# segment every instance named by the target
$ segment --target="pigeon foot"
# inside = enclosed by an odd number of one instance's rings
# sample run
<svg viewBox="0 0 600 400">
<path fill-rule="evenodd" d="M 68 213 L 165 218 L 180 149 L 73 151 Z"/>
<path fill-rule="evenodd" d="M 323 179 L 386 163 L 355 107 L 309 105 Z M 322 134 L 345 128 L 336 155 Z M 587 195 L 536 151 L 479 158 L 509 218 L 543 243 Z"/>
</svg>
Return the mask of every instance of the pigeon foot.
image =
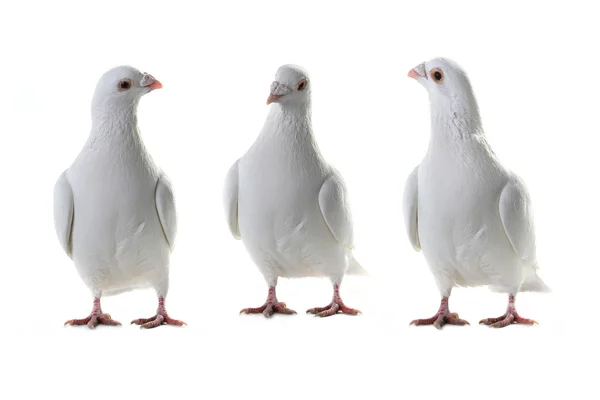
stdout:
<svg viewBox="0 0 600 400">
<path fill-rule="evenodd" d="M 100 325 L 118 326 L 122 324 L 121 323 L 112 319 L 110 314 L 106 314 L 102 312 L 100 304 L 100 298 L 95 298 L 94 303 L 93 309 L 88 317 L 81 319 L 72 319 L 65 322 L 64 325 L 79 326 L 83 325 L 87 325 L 89 329 L 93 329 Z"/>
<path fill-rule="evenodd" d="M 324 307 L 320 307 L 312 308 L 306 311 L 307 314 L 313 314 L 319 317 L 327 317 L 339 313 L 350 315 L 357 315 L 361 314 L 360 310 L 354 309 L 346 306 L 342 300 L 339 294 L 339 285 L 335 284 L 334 287 L 334 296 L 332 302 L 328 305 Z"/>
<path fill-rule="evenodd" d="M 240 311 L 240 314 L 263 314 L 266 318 L 270 318 L 274 314 L 276 313 L 288 315 L 296 314 L 296 311 L 290 309 L 286 307 L 286 303 L 279 302 L 276 297 L 275 287 L 270 287 L 268 297 L 266 301 L 262 306 L 255 308 L 245 308 Z"/>
<path fill-rule="evenodd" d="M 411 321 L 410 325 L 420 326 L 425 325 L 432 325 L 438 329 L 441 329 L 445 324 L 462 326 L 466 325 L 470 325 L 468 321 L 460 319 L 458 313 L 450 313 L 448 305 L 448 297 L 443 297 L 441 301 L 440 307 L 437 313 L 433 317 L 425 319 L 418 319 Z"/>
<path fill-rule="evenodd" d="M 171 325 L 178 326 L 187 325 L 185 322 L 171 318 L 166 311 L 164 304 L 164 298 L 160 297 L 159 300 L 159 306 L 157 310 L 157 314 L 155 316 L 148 318 L 142 318 L 131 321 L 131 325 L 132 324 L 140 325 L 140 328 L 147 329 L 155 328 L 161 325 Z"/>
<path fill-rule="evenodd" d="M 517 312 L 514 304 L 515 302 L 515 296 L 510 294 L 509 298 L 509 302 L 507 310 L 505 314 L 499 317 L 495 318 L 490 318 L 482 319 L 479 323 L 495 328 L 500 328 L 505 327 L 512 324 L 520 324 L 529 325 L 538 324 L 537 321 L 521 317 Z"/>
</svg>

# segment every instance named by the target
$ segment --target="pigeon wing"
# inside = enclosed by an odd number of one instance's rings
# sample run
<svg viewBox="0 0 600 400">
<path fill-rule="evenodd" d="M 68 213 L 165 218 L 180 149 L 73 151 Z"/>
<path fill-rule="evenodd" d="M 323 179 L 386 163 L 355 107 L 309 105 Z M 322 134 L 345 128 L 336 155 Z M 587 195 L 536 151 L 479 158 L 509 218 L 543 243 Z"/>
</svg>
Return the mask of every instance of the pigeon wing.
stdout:
<svg viewBox="0 0 600 400">
<path fill-rule="evenodd" d="M 352 216 L 350 211 L 348 197 L 345 185 L 340 175 L 335 170 L 324 182 L 320 190 L 318 199 L 321 212 L 329 229 L 339 243 L 349 248 L 353 248 L 353 225 Z"/>
<path fill-rule="evenodd" d="M 162 175 L 157 182 L 155 194 L 155 201 L 157 213 L 162 227 L 163 232 L 172 252 L 174 246 L 177 228 L 177 220 L 174 196 L 170 182 L 166 176 Z"/>
<path fill-rule="evenodd" d="M 54 191 L 54 205 L 53 209 L 54 213 L 54 221 L 56 233 L 60 243 L 63 249 L 68 256 L 72 259 L 72 252 L 71 237 L 74 212 L 74 201 L 72 189 L 66 177 L 66 170 L 60 176 L 55 184 Z"/>
<path fill-rule="evenodd" d="M 529 196 L 525 186 L 519 179 L 515 179 L 506 185 L 502 190 L 499 201 L 499 212 L 502 223 L 507 236 L 515 252 L 521 260 L 535 262 L 536 255 L 534 226 L 531 205 Z"/>
<path fill-rule="evenodd" d="M 228 172 L 225 181 L 225 185 L 223 195 L 223 202 L 228 226 L 231 233 L 235 239 L 241 239 L 241 235 L 239 231 L 238 216 L 238 166 L 239 160 L 237 160 L 231 167 Z"/>
<path fill-rule="evenodd" d="M 418 233 L 418 171 L 419 165 L 413 169 L 406 181 L 403 196 L 403 213 L 406 232 L 413 247 L 416 251 L 420 251 L 420 243 Z"/>
</svg>

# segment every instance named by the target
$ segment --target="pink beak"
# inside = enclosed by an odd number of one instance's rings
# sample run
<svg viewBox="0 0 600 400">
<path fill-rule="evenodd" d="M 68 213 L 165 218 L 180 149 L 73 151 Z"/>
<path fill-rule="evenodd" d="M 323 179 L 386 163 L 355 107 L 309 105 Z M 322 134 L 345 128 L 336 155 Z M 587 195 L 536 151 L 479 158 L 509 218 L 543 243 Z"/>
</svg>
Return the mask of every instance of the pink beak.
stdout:
<svg viewBox="0 0 600 400">
<path fill-rule="evenodd" d="M 281 99 L 282 95 L 276 95 L 271 93 L 268 98 L 266 103 L 267 105 L 272 104 L 270 103 L 277 101 L 280 97 Z"/>
<path fill-rule="evenodd" d="M 145 87 L 149 88 L 153 90 L 162 88 L 164 86 L 157 80 L 154 81 L 154 82 L 150 84 L 145 86 Z"/>
<path fill-rule="evenodd" d="M 143 87 L 149 88 L 153 90 L 159 89 L 163 87 L 163 85 L 151 75 L 145 72 L 144 71 L 144 76 L 141 83 Z M 146 83 L 144 82 L 149 80 L 151 82 L 148 84 L 144 84 Z"/>
<path fill-rule="evenodd" d="M 421 76 L 415 69 L 411 69 L 408 73 L 408 77 L 412 78 L 416 78 L 414 79 L 421 77 Z"/>
</svg>

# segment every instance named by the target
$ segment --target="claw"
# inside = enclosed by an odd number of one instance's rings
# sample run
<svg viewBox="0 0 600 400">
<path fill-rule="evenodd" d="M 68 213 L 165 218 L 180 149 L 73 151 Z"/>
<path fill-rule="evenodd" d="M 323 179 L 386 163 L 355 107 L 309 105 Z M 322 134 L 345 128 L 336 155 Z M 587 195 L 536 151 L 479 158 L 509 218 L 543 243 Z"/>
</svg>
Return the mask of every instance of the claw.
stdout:
<svg viewBox="0 0 600 400">
<path fill-rule="evenodd" d="M 99 325 L 117 326 L 121 325 L 121 323 L 112 319 L 111 315 L 102 313 L 100 302 L 100 298 L 95 298 L 92 312 L 86 318 L 80 319 L 72 319 L 65 322 L 63 326 L 70 325 L 74 326 L 78 326 L 87 325 L 91 329 L 95 329 Z"/>
<path fill-rule="evenodd" d="M 173 319 L 169 316 L 164 305 L 164 298 L 160 296 L 159 301 L 159 306 L 157 310 L 157 314 L 155 316 L 148 318 L 142 318 L 134 320 L 130 323 L 133 324 L 140 325 L 140 329 L 149 329 L 157 327 L 163 325 L 172 325 L 177 326 L 188 325 L 184 322 L 179 320 Z"/>
<path fill-rule="evenodd" d="M 338 313 L 339 312 L 349 315 L 362 315 L 361 310 L 354 309 L 346 306 L 342 300 L 339 294 L 339 285 L 335 284 L 334 287 L 334 294 L 332 302 L 328 305 L 324 307 L 320 307 L 312 308 L 306 311 L 307 314 L 313 314 L 319 317 L 328 317 Z"/>
<path fill-rule="evenodd" d="M 512 324 L 538 325 L 538 322 L 534 320 L 521 317 L 517 312 L 514 304 L 515 302 L 515 295 L 509 295 L 509 302 L 507 310 L 505 314 L 499 317 L 482 319 L 478 324 L 483 324 L 493 328 L 502 328 Z"/>
<path fill-rule="evenodd" d="M 432 325 L 438 329 L 442 329 L 444 325 L 448 324 L 453 325 L 462 326 L 466 325 L 470 325 L 468 321 L 459 318 L 458 313 L 450 313 L 448 306 L 448 297 L 443 297 L 441 301 L 440 307 L 437 313 L 433 317 L 425 319 L 419 319 L 411 321 L 410 325 L 420 326 L 427 325 Z"/>
<path fill-rule="evenodd" d="M 270 318 L 276 313 L 288 315 L 296 314 L 296 311 L 287 308 L 286 303 L 282 302 L 278 302 L 275 291 L 275 287 L 270 287 L 268 296 L 266 302 L 262 306 L 255 308 L 245 308 L 241 310 L 239 314 L 263 314 L 266 318 Z"/>
</svg>

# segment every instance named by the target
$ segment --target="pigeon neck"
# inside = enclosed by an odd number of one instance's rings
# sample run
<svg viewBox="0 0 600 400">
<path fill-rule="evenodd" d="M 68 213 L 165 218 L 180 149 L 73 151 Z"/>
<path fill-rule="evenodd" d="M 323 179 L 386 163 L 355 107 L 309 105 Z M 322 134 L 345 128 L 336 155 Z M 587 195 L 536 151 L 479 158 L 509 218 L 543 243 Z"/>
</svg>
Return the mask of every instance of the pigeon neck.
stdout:
<svg viewBox="0 0 600 400">
<path fill-rule="evenodd" d="M 125 107 L 114 107 L 106 106 L 101 108 L 97 108 L 92 111 L 92 135 L 97 134 L 105 135 L 109 134 L 117 136 L 120 135 L 133 133 L 138 134 L 137 113 L 137 104 L 132 104 L 131 106 Z"/>
<path fill-rule="evenodd" d="M 301 105 L 277 105 L 270 110 L 268 118 L 269 123 L 277 129 L 273 129 L 265 130 L 265 134 L 284 135 L 286 139 L 290 139 L 290 135 L 297 140 L 307 139 L 312 141 L 312 133 L 311 114 L 310 103 L 306 103 Z"/>
<path fill-rule="evenodd" d="M 431 114 L 432 138 L 438 136 L 447 137 L 453 140 L 469 140 L 475 136 L 484 136 L 478 106 L 473 96 L 465 96 L 467 97 L 439 98 L 431 98 Z"/>
<path fill-rule="evenodd" d="M 462 160 L 483 157 L 493 154 L 488 144 L 483 130 L 479 113 L 476 102 L 457 102 L 453 105 L 432 103 L 431 108 L 431 133 L 428 152 L 431 156 L 435 157 L 452 158 L 457 157 Z"/>
</svg>

